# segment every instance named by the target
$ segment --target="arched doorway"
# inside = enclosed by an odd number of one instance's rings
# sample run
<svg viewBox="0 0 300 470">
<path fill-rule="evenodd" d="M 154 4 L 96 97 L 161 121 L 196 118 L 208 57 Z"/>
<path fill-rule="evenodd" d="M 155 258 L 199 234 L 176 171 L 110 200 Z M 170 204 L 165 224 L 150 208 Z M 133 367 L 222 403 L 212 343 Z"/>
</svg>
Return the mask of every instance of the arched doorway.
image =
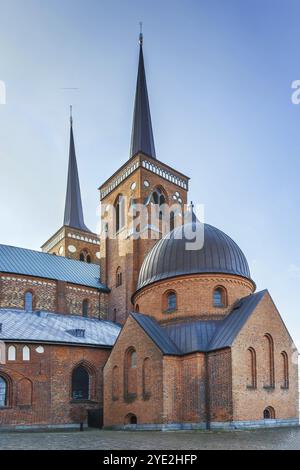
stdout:
<svg viewBox="0 0 300 470">
<path fill-rule="evenodd" d="M 264 409 L 263 416 L 264 419 L 275 419 L 275 411 L 273 407 L 269 406 L 268 407 Z"/>
</svg>

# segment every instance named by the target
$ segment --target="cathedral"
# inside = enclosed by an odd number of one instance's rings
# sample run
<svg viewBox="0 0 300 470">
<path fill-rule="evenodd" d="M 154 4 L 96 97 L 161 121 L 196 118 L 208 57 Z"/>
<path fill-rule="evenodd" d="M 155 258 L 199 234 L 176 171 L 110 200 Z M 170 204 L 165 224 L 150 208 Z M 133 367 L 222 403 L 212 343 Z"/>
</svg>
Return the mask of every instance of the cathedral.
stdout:
<svg viewBox="0 0 300 470">
<path fill-rule="evenodd" d="M 156 157 L 143 55 L 143 34 L 139 37 L 139 59 L 129 159 L 99 188 L 101 208 L 101 235 L 90 231 L 84 221 L 72 116 L 70 123 L 69 165 L 63 225 L 37 251 L 0 244 L 0 430 L 15 429 L 71 428 L 80 425 L 111 429 L 160 430 L 195 429 L 228 429 L 299 425 L 297 349 L 267 289 L 257 292 L 244 253 L 229 236 L 217 228 L 199 221 L 188 201 L 189 177 Z M 191 233 L 202 233 L 203 243 L 196 249 L 188 249 Z M 146 216 L 135 223 L 138 207 L 144 207 Z"/>
</svg>

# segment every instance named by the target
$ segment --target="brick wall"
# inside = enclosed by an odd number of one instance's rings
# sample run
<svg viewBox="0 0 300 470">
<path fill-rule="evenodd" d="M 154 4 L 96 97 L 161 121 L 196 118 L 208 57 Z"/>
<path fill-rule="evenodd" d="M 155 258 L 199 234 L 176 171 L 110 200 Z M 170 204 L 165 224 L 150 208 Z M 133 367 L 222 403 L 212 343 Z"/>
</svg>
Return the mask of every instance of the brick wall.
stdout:
<svg viewBox="0 0 300 470">
<path fill-rule="evenodd" d="M 100 249 L 101 278 L 102 282 L 106 282 L 111 291 L 109 298 L 109 318 L 114 320 L 116 311 L 117 321 L 124 322 L 133 307 L 131 300 L 132 295 L 136 290 L 139 271 L 143 261 L 146 255 L 161 236 L 161 234 L 153 231 L 148 230 L 140 239 L 135 240 L 131 237 L 127 237 L 127 229 L 131 222 L 129 217 L 126 226 L 121 230 L 117 239 L 101 240 Z M 118 195 L 121 194 L 126 198 L 126 215 L 132 199 L 142 205 L 156 187 L 161 187 L 166 197 L 167 204 L 174 204 L 173 197 L 174 193 L 179 191 L 183 204 L 186 204 L 187 198 L 187 191 L 170 181 L 166 180 L 160 176 L 142 167 L 141 167 L 128 176 L 118 186 L 102 199 L 101 204 L 105 206 L 109 205 L 113 206 Z M 123 276 L 123 282 L 122 286 L 116 287 L 116 271 L 120 266 Z M 107 212 L 104 216 L 103 221 L 112 225 L 111 213 Z M 142 156 L 137 156 L 131 163 L 140 160 Z M 113 176 L 121 175 L 124 169 L 123 168 Z M 150 185 L 145 188 L 144 183 L 146 179 Z M 131 189 L 134 182 L 136 184 L 135 188 Z M 101 189 L 109 184 L 109 182 L 103 185 Z M 172 173 L 177 174 L 174 169 Z"/>
<path fill-rule="evenodd" d="M 233 397 L 233 420 L 255 420 L 263 419 L 263 410 L 268 406 L 272 406 L 275 410 L 275 418 L 281 419 L 292 418 L 298 418 L 298 388 L 297 355 L 293 343 L 269 294 L 267 292 L 264 297 L 234 342 L 232 349 Z M 264 388 L 267 382 L 269 363 L 267 347 L 267 343 L 263 337 L 267 333 L 272 336 L 274 344 L 274 356 L 275 388 Z M 252 389 L 248 387 L 249 383 L 249 356 L 247 351 L 250 346 L 256 351 L 257 375 L 257 388 Z M 289 389 L 283 389 L 283 379 L 281 355 L 282 350 L 287 352 L 289 365 Z"/>
<path fill-rule="evenodd" d="M 159 349 L 143 331 L 133 318 L 129 318 L 126 323 L 110 356 L 104 369 L 104 425 L 108 427 L 114 425 L 123 425 L 125 421 L 125 417 L 130 413 L 136 414 L 138 423 L 161 423 L 163 419 L 163 385 L 162 381 L 163 365 L 163 358 Z M 137 395 L 134 400 L 126 399 L 124 387 L 124 373 L 125 355 L 128 348 L 135 348 L 137 355 L 137 367 L 136 371 L 137 379 Z M 150 391 L 150 396 L 145 397 L 143 391 L 143 360 L 150 357 L 150 366 L 148 370 L 148 379 L 147 390 Z M 119 399 L 113 398 L 113 368 L 118 365 L 119 373 Z"/>
<path fill-rule="evenodd" d="M 242 297 L 249 295 L 253 290 L 253 286 L 251 282 L 238 276 L 226 275 L 208 275 L 200 274 L 198 275 L 182 276 L 157 283 L 143 289 L 137 293 L 134 299 L 135 306 L 138 305 L 140 312 L 153 316 L 160 322 L 165 322 L 177 319 L 184 319 L 188 317 L 196 317 L 199 319 L 218 319 L 224 317 L 231 309 L 234 302 Z M 221 285 L 226 288 L 228 301 L 228 306 L 225 308 L 217 308 L 213 306 L 213 294 L 214 288 Z M 177 309 L 170 313 L 165 313 L 164 294 L 170 290 L 175 290 L 177 297 Z"/>
<path fill-rule="evenodd" d="M 11 308 L 24 309 L 24 298 L 25 294 L 28 290 L 32 292 L 33 296 L 33 310 L 42 310 L 61 313 L 69 313 L 77 315 L 82 315 L 82 302 L 88 298 L 89 304 L 88 316 L 92 318 L 106 318 L 107 314 L 107 293 L 101 293 L 96 289 L 70 284 L 60 281 L 53 281 L 34 277 L 3 274 L 0 278 L 0 308 Z"/>
<path fill-rule="evenodd" d="M 5 365 L 0 364 L 0 375 L 6 378 L 9 385 L 9 399 L 7 408 L 0 408 L 0 426 L 31 425 L 59 425 L 72 424 L 71 411 L 81 406 L 86 410 L 103 407 L 103 374 L 102 370 L 110 352 L 109 349 L 69 346 L 43 345 L 44 351 L 41 355 L 35 350 L 40 344 L 27 344 L 30 348 L 30 361 L 22 361 L 22 349 L 24 344 L 19 343 L 14 345 L 17 349 L 16 361 L 7 361 Z M 71 395 L 71 377 L 73 368 L 78 364 L 82 364 L 90 371 L 91 383 L 91 400 L 84 402 L 73 402 Z M 6 343 L 7 348 L 14 343 Z"/>
</svg>

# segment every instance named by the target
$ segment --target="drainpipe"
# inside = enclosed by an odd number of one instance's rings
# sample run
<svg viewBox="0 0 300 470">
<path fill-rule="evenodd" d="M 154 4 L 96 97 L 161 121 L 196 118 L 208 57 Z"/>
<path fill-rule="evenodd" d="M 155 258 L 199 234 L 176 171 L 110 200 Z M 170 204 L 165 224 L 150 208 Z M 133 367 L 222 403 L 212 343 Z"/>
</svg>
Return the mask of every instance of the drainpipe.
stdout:
<svg viewBox="0 0 300 470">
<path fill-rule="evenodd" d="M 211 428 L 210 424 L 211 422 L 210 398 L 210 391 L 209 370 L 209 366 L 208 362 L 209 360 L 209 356 L 207 352 L 205 354 L 205 406 L 206 426 L 206 430 L 210 430 Z"/>
</svg>

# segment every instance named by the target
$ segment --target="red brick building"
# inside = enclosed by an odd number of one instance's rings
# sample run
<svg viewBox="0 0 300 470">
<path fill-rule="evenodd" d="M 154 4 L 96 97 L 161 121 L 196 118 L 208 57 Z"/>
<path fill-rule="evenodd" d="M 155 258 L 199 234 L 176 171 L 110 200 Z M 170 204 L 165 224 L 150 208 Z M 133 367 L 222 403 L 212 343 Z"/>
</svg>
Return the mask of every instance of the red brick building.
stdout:
<svg viewBox="0 0 300 470">
<path fill-rule="evenodd" d="M 143 56 L 143 38 L 141 34 L 139 64 L 129 160 L 99 187 L 102 212 L 102 238 L 91 232 L 84 223 L 72 125 L 71 119 L 70 148 L 67 193 L 63 226 L 42 247 L 43 253 L 0 245 L 0 428 L 32 426 L 73 426 L 82 421 L 100 425 L 104 412 L 104 427 L 116 429 L 198 429 L 298 425 L 298 381 L 297 350 L 268 291 L 257 292 L 244 253 L 230 237 L 218 229 L 198 221 L 191 208 L 187 209 L 189 177 L 156 158 Z"/>
</svg>

